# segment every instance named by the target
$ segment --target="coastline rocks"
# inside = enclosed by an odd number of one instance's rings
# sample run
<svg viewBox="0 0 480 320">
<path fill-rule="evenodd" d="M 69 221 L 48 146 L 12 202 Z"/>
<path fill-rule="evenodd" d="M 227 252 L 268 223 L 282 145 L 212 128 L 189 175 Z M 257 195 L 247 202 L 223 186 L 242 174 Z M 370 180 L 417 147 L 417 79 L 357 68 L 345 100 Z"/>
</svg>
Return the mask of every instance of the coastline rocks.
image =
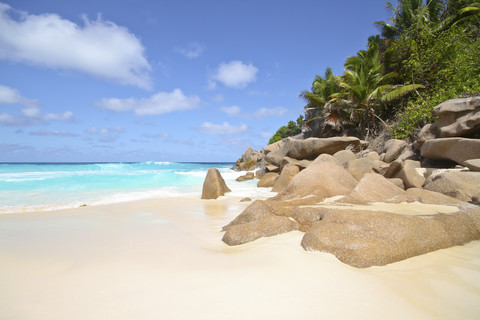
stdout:
<svg viewBox="0 0 480 320">
<path fill-rule="evenodd" d="M 468 135 L 477 134 L 480 130 L 480 97 L 463 98 L 448 100 L 435 107 L 432 112 L 432 115 L 439 118 L 438 122 L 424 126 L 419 134 L 418 140 L 415 143 L 416 148 L 420 149 L 425 141 L 438 138 L 455 137 L 470 136 Z"/>
<path fill-rule="evenodd" d="M 465 161 L 472 159 L 480 159 L 480 139 L 456 138 L 438 138 L 440 139 L 427 140 L 422 146 L 420 151 L 422 157 L 437 159 L 451 160 L 461 165 L 466 166 Z"/>
<path fill-rule="evenodd" d="M 472 171 L 475 171 L 480 172 L 480 159 L 472 159 L 464 161 L 464 165 Z"/>
<path fill-rule="evenodd" d="M 241 182 L 249 180 L 253 180 L 255 176 L 256 175 L 252 172 L 248 172 L 244 175 L 240 176 L 237 178 L 236 179 L 237 182 Z"/>
<path fill-rule="evenodd" d="M 405 141 L 396 139 L 391 139 L 387 141 L 386 140 L 383 151 L 385 154 L 383 160 L 384 162 L 389 163 L 395 160 L 402 152 L 407 146 L 407 144 Z"/>
<path fill-rule="evenodd" d="M 480 172 L 458 171 L 448 171 L 436 175 L 428 179 L 424 187 L 424 189 L 441 193 L 454 198 L 464 201 L 477 201 L 480 197 Z"/>
<path fill-rule="evenodd" d="M 284 190 L 288 184 L 293 178 L 296 175 L 300 172 L 299 167 L 293 164 L 286 164 L 288 165 L 284 166 L 281 172 L 279 177 L 276 181 L 272 189 L 273 192 L 280 192 Z"/>
<path fill-rule="evenodd" d="M 312 160 L 322 154 L 333 154 L 348 147 L 355 148 L 359 146 L 361 142 L 358 138 L 354 137 L 334 137 L 330 138 L 310 138 L 303 140 L 297 140 L 294 142 L 290 142 L 289 149 L 285 155 L 295 159 L 308 159 Z"/>
<path fill-rule="evenodd" d="M 201 199 L 216 199 L 220 196 L 222 196 L 226 193 L 231 191 L 227 186 L 225 182 L 218 169 L 214 168 L 210 168 L 207 173 L 203 186 Z"/>
<path fill-rule="evenodd" d="M 403 182 L 405 189 L 412 188 L 421 188 L 426 180 L 423 175 L 419 174 L 416 169 L 420 167 L 420 162 L 411 160 L 405 160 L 402 167 L 399 171 L 395 176 L 396 178 L 400 178 Z"/>
<path fill-rule="evenodd" d="M 307 203 L 315 203 L 321 201 L 326 198 L 338 195 L 347 195 L 354 189 L 357 184 L 357 180 L 341 166 L 333 156 L 324 154 L 319 156 L 316 160 L 305 169 L 296 175 L 290 182 L 284 190 L 272 199 L 278 201 L 293 200 L 297 199 Z"/>
<path fill-rule="evenodd" d="M 360 181 L 357 186 L 353 189 L 351 193 L 338 201 L 336 201 L 341 203 L 362 204 L 366 204 L 376 202 L 392 202 L 396 198 L 403 196 L 405 191 L 394 184 L 381 175 L 374 173 L 367 173 Z"/>
<path fill-rule="evenodd" d="M 321 138 L 309 138 L 304 140 L 291 138 L 282 139 L 281 144 L 275 143 L 263 149 L 266 155 L 265 157 L 265 161 L 278 167 L 281 167 L 282 162 L 285 157 L 289 157 L 298 160 L 312 160 L 322 154 L 333 154 L 341 150 L 348 148 L 357 149 L 366 143 L 355 137 L 343 137 Z"/>
<path fill-rule="evenodd" d="M 245 153 L 241 156 L 241 158 L 237 160 L 236 164 L 233 168 L 234 170 L 243 171 L 247 171 L 255 169 L 262 160 L 264 159 L 265 155 L 262 153 L 258 151 L 254 150 L 249 147 L 248 148 Z"/>
<path fill-rule="evenodd" d="M 257 184 L 257 187 L 264 187 L 268 188 L 269 187 L 273 187 L 273 186 L 279 177 L 279 174 L 275 172 L 268 172 L 261 178 Z"/>
<path fill-rule="evenodd" d="M 355 155 L 352 151 L 348 150 L 341 150 L 332 155 L 335 158 L 343 165 L 349 161 L 357 159 Z"/>
<path fill-rule="evenodd" d="M 305 250 L 326 252 L 334 254 L 339 260 L 354 267 L 362 268 L 384 265 L 440 249 L 463 244 L 471 241 L 480 239 L 480 213 L 478 208 L 470 208 L 465 211 L 449 214 L 438 214 L 431 216 L 411 216 L 386 212 L 336 209 L 326 212 L 322 220 L 313 223 L 312 227 L 308 229 L 303 238 L 301 245 Z"/>
<path fill-rule="evenodd" d="M 360 181 L 365 174 L 370 173 L 373 171 L 373 167 L 374 165 L 373 161 L 369 158 L 359 158 L 357 159 L 351 160 L 347 162 L 344 164 L 344 168 L 358 181 Z"/>
<path fill-rule="evenodd" d="M 281 204 L 257 200 L 244 210 L 240 215 L 227 225 L 223 227 L 222 231 L 226 231 L 222 239 L 227 244 L 232 246 L 246 243 L 263 237 L 267 237 L 299 229 L 298 223 L 288 217 L 281 211 L 285 210 Z"/>
</svg>

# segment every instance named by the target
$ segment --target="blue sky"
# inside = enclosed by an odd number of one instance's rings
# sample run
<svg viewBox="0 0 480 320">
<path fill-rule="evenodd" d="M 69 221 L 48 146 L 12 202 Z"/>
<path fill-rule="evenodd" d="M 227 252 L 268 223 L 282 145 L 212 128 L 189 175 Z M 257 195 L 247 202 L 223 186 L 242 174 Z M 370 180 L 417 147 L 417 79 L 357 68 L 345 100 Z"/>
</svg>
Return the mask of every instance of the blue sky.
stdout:
<svg viewBox="0 0 480 320">
<path fill-rule="evenodd" d="M 389 18 L 383 0 L 305 1 L 273 1 L 187 0 L 165 1 L 142 0 L 92 1 L 51 0 L 13 1 L 0 0 L 0 162 L 135 161 L 235 161 L 249 146 L 260 150 L 278 128 L 303 113 L 304 102 L 298 96 L 302 90 L 309 89 L 315 74 L 322 74 L 329 65 L 336 74 L 342 74 L 344 59 L 365 48 L 368 36 L 378 33 L 372 22 Z"/>
</svg>

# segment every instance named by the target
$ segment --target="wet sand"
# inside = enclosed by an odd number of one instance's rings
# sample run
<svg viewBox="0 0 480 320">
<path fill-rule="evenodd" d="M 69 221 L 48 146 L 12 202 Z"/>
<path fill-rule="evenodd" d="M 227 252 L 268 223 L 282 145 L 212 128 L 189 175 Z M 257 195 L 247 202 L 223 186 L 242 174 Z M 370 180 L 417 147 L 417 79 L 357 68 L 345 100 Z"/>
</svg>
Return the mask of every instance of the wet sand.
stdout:
<svg viewBox="0 0 480 320">
<path fill-rule="evenodd" d="M 305 251 L 300 247 L 301 231 L 259 240 L 237 247 L 229 247 L 222 242 L 221 228 L 241 212 L 250 203 L 239 203 L 240 197 L 231 196 L 216 200 L 205 200 L 182 198 L 157 199 L 47 212 L 8 214 L 0 215 L 0 319 L 289 319 L 480 319 L 480 240 L 463 246 L 441 250 L 381 267 L 357 269 L 341 263 L 331 254 Z M 419 212 L 433 213 L 440 208 L 421 207 Z"/>
</svg>

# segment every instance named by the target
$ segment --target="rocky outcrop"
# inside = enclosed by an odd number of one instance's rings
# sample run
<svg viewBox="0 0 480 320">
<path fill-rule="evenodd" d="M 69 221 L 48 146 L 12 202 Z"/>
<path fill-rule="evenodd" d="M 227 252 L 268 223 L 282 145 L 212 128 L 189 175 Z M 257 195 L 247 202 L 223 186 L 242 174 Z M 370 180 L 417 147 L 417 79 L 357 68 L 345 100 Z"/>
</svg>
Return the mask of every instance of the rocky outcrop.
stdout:
<svg viewBox="0 0 480 320">
<path fill-rule="evenodd" d="M 480 172 L 480 159 L 472 159 L 464 161 L 464 165 L 468 168 L 473 171 Z"/>
<path fill-rule="evenodd" d="M 425 184 L 424 189 L 441 193 L 460 200 L 463 201 L 479 201 L 480 197 L 480 172 L 456 171 L 446 171 L 448 172 L 441 173 L 429 178 Z"/>
<path fill-rule="evenodd" d="M 386 140 L 383 151 L 385 154 L 383 160 L 384 162 L 389 163 L 395 160 L 402 152 L 407 146 L 407 144 L 405 141 L 396 139 L 391 139 L 387 141 Z"/>
<path fill-rule="evenodd" d="M 374 161 L 369 158 L 360 158 L 352 160 L 351 160 L 345 163 L 344 166 L 351 175 L 358 181 L 360 181 L 365 174 L 373 172 L 373 168 L 374 164 L 373 162 Z"/>
<path fill-rule="evenodd" d="M 417 141 L 415 143 L 416 148 L 420 149 L 425 141 L 438 138 L 457 137 L 469 137 L 472 135 L 477 135 L 480 131 L 480 97 L 463 98 L 448 100 L 437 106 L 432 110 L 432 115 L 439 118 L 437 122 L 429 124 L 422 128 Z"/>
<path fill-rule="evenodd" d="M 227 186 L 225 182 L 218 169 L 214 168 L 210 168 L 207 173 L 206 177 L 204 181 L 201 199 L 216 199 L 220 196 L 222 196 L 226 193 L 231 191 Z"/>
<path fill-rule="evenodd" d="M 222 240 L 229 245 L 240 245 L 263 237 L 267 237 L 295 230 L 298 230 L 299 226 L 297 222 L 285 216 L 285 214 L 281 212 L 285 209 L 279 204 L 273 203 L 265 201 L 257 200 L 246 209 L 234 220 L 222 229 L 225 233 Z"/>
<path fill-rule="evenodd" d="M 237 178 L 236 177 L 236 181 L 241 182 L 254 179 L 255 175 L 253 172 L 248 172 L 244 175 L 240 176 Z"/>
<path fill-rule="evenodd" d="M 261 162 L 264 158 L 265 157 L 264 153 L 254 150 L 249 147 L 246 152 L 242 155 L 240 159 L 237 160 L 235 165 L 232 169 L 240 171 L 247 171 L 255 169 Z"/>
<path fill-rule="evenodd" d="M 322 154 L 315 161 L 293 178 L 285 189 L 272 199 L 277 201 L 296 200 L 301 200 L 305 203 L 315 203 L 321 201 L 326 198 L 338 195 L 347 195 L 354 189 L 357 184 L 357 180 L 341 166 L 333 156 Z"/>
<path fill-rule="evenodd" d="M 257 184 L 258 187 L 264 187 L 266 188 L 270 187 L 274 187 L 273 186 L 278 178 L 279 178 L 279 174 L 274 172 L 268 172 L 263 176 Z"/>
<path fill-rule="evenodd" d="M 274 165 L 280 167 L 282 162 L 285 157 L 288 157 L 299 160 L 312 160 L 322 154 L 333 154 L 346 148 L 357 149 L 366 144 L 364 142 L 355 137 L 333 137 L 331 138 L 309 138 L 304 140 L 291 138 L 283 139 L 281 144 L 273 145 L 267 147 L 269 151 L 266 155 L 266 162 Z"/>
<path fill-rule="evenodd" d="M 287 164 L 287 165 L 283 167 L 282 171 L 279 177 L 276 181 L 272 189 L 273 192 L 280 192 L 284 190 L 289 183 L 293 178 L 296 175 L 300 172 L 299 167 L 294 164 Z"/>
<path fill-rule="evenodd" d="M 342 203 L 361 204 L 367 204 L 375 202 L 400 202 L 398 198 L 404 195 L 405 191 L 394 184 L 379 174 L 373 173 L 367 173 L 360 181 L 356 187 L 352 191 L 349 195 L 338 201 Z"/>
<path fill-rule="evenodd" d="M 420 153 L 422 157 L 437 159 L 451 160 L 461 165 L 466 166 L 465 161 L 472 159 L 480 159 L 480 139 L 456 138 L 440 138 L 438 139 L 428 140 L 422 145 Z"/>
<path fill-rule="evenodd" d="M 425 180 L 424 176 L 418 173 L 417 168 L 420 168 L 420 162 L 411 160 L 407 160 L 403 162 L 403 165 L 399 171 L 394 177 L 402 179 L 404 185 L 406 189 L 411 188 L 422 188 L 423 184 L 424 184 Z"/>
<path fill-rule="evenodd" d="M 341 150 L 332 155 L 334 156 L 333 157 L 337 159 L 341 165 L 343 165 L 349 161 L 357 159 L 355 155 L 352 151 L 348 150 Z"/>
<path fill-rule="evenodd" d="M 320 221 L 315 222 L 306 232 L 301 244 L 305 250 L 313 250 L 332 253 L 341 261 L 355 267 L 362 268 L 373 266 L 380 266 L 436 250 L 464 244 L 471 241 L 480 239 L 480 209 L 476 207 L 472 207 L 453 214 L 438 214 L 431 216 L 415 216 L 373 211 L 336 209 L 329 209 Z"/>
</svg>

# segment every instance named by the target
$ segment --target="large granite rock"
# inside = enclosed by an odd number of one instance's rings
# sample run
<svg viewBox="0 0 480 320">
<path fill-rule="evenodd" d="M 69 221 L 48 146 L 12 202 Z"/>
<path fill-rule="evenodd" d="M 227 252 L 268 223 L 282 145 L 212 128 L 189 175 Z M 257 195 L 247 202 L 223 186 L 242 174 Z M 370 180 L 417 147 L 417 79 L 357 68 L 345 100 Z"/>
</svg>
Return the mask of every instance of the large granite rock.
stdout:
<svg viewBox="0 0 480 320">
<path fill-rule="evenodd" d="M 480 139 L 456 138 L 438 138 L 440 139 L 427 140 L 422 146 L 420 152 L 422 157 L 438 159 L 452 160 L 466 167 L 465 161 L 472 159 L 476 159 L 480 158 Z"/>
<path fill-rule="evenodd" d="M 227 245 L 240 245 L 263 237 L 267 237 L 299 229 L 298 223 L 291 219 L 289 219 L 283 211 L 288 210 L 283 208 L 281 204 L 272 202 L 257 200 L 248 207 L 235 219 L 227 225 L 223 227 L 222 231 L 226 231 L 222 239 Z"/>
<path fill-rule="evenodd" d="M 480 198 L 480 172 L 458 171 L 448 171 L 436 175 L 428 179 L 425 184 L 424 189 L 441 193 L 460 200 L 463 201 L 478 201 Z"/>
<path fill-rule="evenodd" d="M 280 167 L 283 160 L 286 156 L 298 160 L 312 160 L 322 154 L 333 154 L 348 147 L 354 149 L 366 143 L 355 137 L 343 137 L 321 138 L 295 139 L 290 137 L 282 140 L 282 144 L 270 147 L 269 148 L 265 158 L 267 162 L 276 166 Z"/>
<path fill-rule="evenodd" d="M 287 164 L 287 165 L 283 167 L 282 171 L 279 177 L 276 181 L 272 189 L 273 192 L 280 192 L 284 190 L 289 183 L 293 178 L 296 175 L 300 172 L 299 167 L 293 164 Z"/>
<path fill-rule="evenodd" d="M 366 158 L 360 158 L 352 160 L 349 161 L 344 164 L 344 166 L 351 175 L 358 181 L 360 181 L 365 174 L 373 172 L 373 169 L 374 163 L 372 159 L 364 157 Z"/>
<path fill-rule="evenodd" d="M 290 145 L 289 149 L 286 155 L 292 158 L 297 159 L 310 159 L 312 160 L 322 154 L 328 154 L 332 155 L 337 152 L 345 149 L 348 147 L 355 148 L 359 146 L 361 142 L 358 138 L 354 137 L 332 137 L 330 138 L 309 138 L 304 140 L 300 140 L 292 141 Z"/>
<path fill-rule="evenodd" d="M 241 158 L 236 161 L 236 165 L 232 168 L 235 170 L 243 171 L 247 171 L 255 169 L 264 158 L 265 156 L 264 154 L 249 147 L 248 148 L 245 153 L 241 156 Z"/>
<path fill-rule="evenodd" d="M 423 184 L 424 184 L 425 180 L 424 176 L 418 173 L 417 168 L 420 168 L 420 162 L 411 160 L 405 160 L 402 167 L 399 171 L 394 177 L 402 179 L 404 185 L 406 189 L 411 188 L 422 188 Z"/>
<path fill-rule="evenodd" d="M 226 193 L 231 191 L 227 186 L 225 182 L 218 169 L 214 168 L 210 168 L 207 173 L 206 177 L 204 181 L 201 199 L 216 199 L 220 196 L 222 196 Z"/>
<path fill-rule="evenodd" d="M 366 173 L 357 186 L 353 189 L 351 193 L 338 201 L 342 203 L 365 204 L 376 202 L 398 202 L 393 200 L 404 195 L 405 191 L 397 186 L 381 175 L 374 173 Z"/>
<path fill-rule="evenodd" d="M 285 189 L 272 199 L 277 201 L 294 200 L 296 199 L 301 200 L 305 203 L 315 203 L 321 201 L 326 198 L 339 195 L 347 195 L 354 189 L 357 184 L 357 180 L 340 165 L 338 161 L 332 156 L 324 154 L 318 157 L 315 161 L 293 178 Z"/>
<path fill-rule="evenodd" d="M 269 187 L 273 187 L 273 186 L 278 178 L 279 178 L 279 174 L 275 172 L 268 172 L 261 178 L 257 184 L 258 187 L 263 187 L 267 188 Z"/>
<path fill-rule="evenodd" d="M 384 162 L 389 163 L 395 160 L 402 152 L 407 146 L 408 145 L 405 141 L 396 139 L 389 139 L 391 140 L 386 141 L 383 150 L 385 154 L 383 160 Z"/>
<path fill-rule="evenodd" d="M 254 179 L 255 175 L 253 172 L 248 172 L 244 175 L 240 176 L 237 178 L 236 177 L 236 181 L 241 182 Z"/>
<path fill-rule="evenodd" d="M 386 212 L 340 209 L 325 212 L 322 220 L 313 223 L 304 235 L 301 245 L 306 250 L 313 250 L 332 253 L 341 261 L 352 266 L 360 268 L 384 265 L 440 249 L 463 244 L 471 241 L 480 239 L 480 208 L 472 206 L 453 214 L 439 214 L 427 216 L 416 216 L 397 214 Z"/>
<path fill-rule="evenodd" d="M 341 150 L 332 155 L 335 158 L 343 165 L 349 161 L 357 159 L 355 155 L 352 151 L 348 150 Z"/>
<path fill-rule="evenodd" d="M 423 127 L 415 144 L 416 148 L 420 149 L 425 141 L 438 138 L 455 137 L 466 137 L 480 133 L 480 97 L 478 97 L 463 98 L 448 100 L 437 106 L 432 110 L 432 115 L 439 118 L 439 120 L 433 124 L 429 124 Z"/>
</svg>

